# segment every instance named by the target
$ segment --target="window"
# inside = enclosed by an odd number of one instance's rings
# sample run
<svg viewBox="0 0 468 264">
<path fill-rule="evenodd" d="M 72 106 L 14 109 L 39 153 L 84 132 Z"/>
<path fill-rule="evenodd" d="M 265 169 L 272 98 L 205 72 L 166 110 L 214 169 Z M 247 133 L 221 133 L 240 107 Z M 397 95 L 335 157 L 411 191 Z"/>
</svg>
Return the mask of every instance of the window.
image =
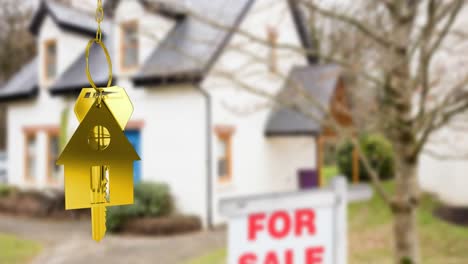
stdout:
<svg viewBox="0 0 468 264">
<path fill-rule="evenodd" d="M 59 128 L 56 126 L 34 126 L 23 128 L 25 137 L 24 150 L 24 179 L 28 182 L 37 182 L 41 177 L 50 184 L 57 184 L 61 178 L 61 167 L 55 164 L 60 152 L 60 145 Z"/>
<path fill-rule="evenodd" d="M 26 180 L 33 181 L 37 179 L 37 147 L 37 138 L 35 134 L 27 134 L 26 137 L 26 149 L 25 156 L 26 154 L 25 165 L 25 176 Z"/>
<path fill-rule="evenodd" d="M 217 173 L 218 181 L 223 182 L 227 182 L 231 181 L 232 177 L 232 136 L 234 132 L 234 128 L 230 126 L 217 126 L 215 129 L 217 136 L 217 152 L 216 150 L 217 156 Z"/>
<path fill-rule="evenodd" d="M 48 134 L 48 171 L 47 169 L 48 174 L 48 178 L 50 183 L 57 183 L 59 180 L 61 176 L 61 172 L 60 167 L 55 163 L 58 158 L 60 150 L 60 141 L 58 131 L 49 131 Z"/>
<path fill-rule="evenodd" d="M 50 40 L 45 42 L 44 54 L 45 66 L 44 64 L 45 74 L 45 79 L 47 80 L 51 80 L 55 78 L 57 73 L 57 48 L 56 41 L 54 40 Z"/>
<path fill-rule="evenodd" d="M 274 27 L 271 26 L 267 27 L 267 35 L 268 41 L 270 48 L 269 46 L 268 64 L 270 72 L 275 73 L 277 72 L 277 51 L 278 33 L 277 29 Z"/>
<path fill-rule="evenodd" d="M 122 24 L 121 35 L 121 65 L 122 69 L 129 69 L 134 68 L 138 65 L 139 53 L 138 49 L 139 45 L 138 34 L 138 23 L 135 21 Z"/>
</svg>

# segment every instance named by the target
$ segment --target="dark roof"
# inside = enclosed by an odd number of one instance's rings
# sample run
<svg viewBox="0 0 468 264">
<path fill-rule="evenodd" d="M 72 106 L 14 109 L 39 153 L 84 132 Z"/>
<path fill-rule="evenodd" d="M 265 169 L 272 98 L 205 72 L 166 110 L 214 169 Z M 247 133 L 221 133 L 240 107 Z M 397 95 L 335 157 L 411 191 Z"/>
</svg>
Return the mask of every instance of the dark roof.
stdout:
<svg viewBox="0 0 468 264">
<path fill-rule="evenodd" d="M 158 13 L 169 18 L 176 19 L 176 20 L 183 19 L 186 15 L 187 11 L 184 6 L 178 5 L 170 1 L 174 0 L 139 0 L 144 6 L 146 10 L 156 13 Z M 120 0 L 115 0 L 111 1 L 107 1 L 104 3 L 105 13 L 108 15 L 114 16 L 115 12 L 115 8 L 119 5 Z"/>
<path fill-rule="evenodd" d="M 0 101 L 11 101 L 16 99 L 20 99 L 29 98 L 36 96 L 38 92 L 38 59 L 34 57 L 34 59 L 22 67 L 20 71 L 5 83 L 5 85 L 0 88 Z"/>
<path fill-rule="evenodd" d="M 292 13 L 293 20 L 296 26 L 302 44 L 305 49 L 312 51 L 316 49 L 316 43 L 314 43 L 314 38 L 311 33 L 310 22 L 307 16 L 303 6 L 301 5 L 300 0 L 287 0 Z M 318 56 L 315 54 L 307 54 L 307 58 L 310 64 L 316 64 L 318 61 Z"/>
<path fill-rule="evenodd" d="M 82 88 L 91 87 L 87 78 L 86 71 L 85 72 L 86 67 L 85 50 L 83 52 L 73 64 L 53 83 L 49 90 L 53 95 L 70 93 L 77 94 Z M 90 71 L 95 84 L 99 87 L 103 87 L 107 86 L 108 78 L 108 70 L 107 61 L 104 53 L 99 45 L 95 43 L 91 48 L 89 58 Z M 107 32 L 104 42 L 110 54 L 113 54 L 113 50 L 114 48 L 112 38 L 112 31 L 109 24 L 107 22 L 103 22 L 102 27 L 104 33 Z M 117 76 L 113 75 L 113 83 L 117 81 Z"/>
<path fill-rule="evenodd" d="M 306 97 L 312 98 L 325 107 L 329 107 L 333 95 L 337 86 L 340 76 L 340 67 L 333 65 L 313 65 L 293 68 L 284 87 L 278 96 L 282 99 L 293 105 L 292 107 L 281 107 L 272 111 L 266 126 L 265 133 L 268 136 L 297 135 L 316 135 L 320 133 L 322 129 L 322 122 L 325 117 L 325 113 L 307 99 Z M 292 110 L 292 108 L 303 109 L 314 114 L 318 118 L 315 120 L 306 116 L 299 111 Z M 307 96 L 298 93 L 296 89 L 300 89 L 307 94 Z"/>
<path fill-rule="evenodd" d="M 176 81 L 196 81 L 200 80 L 214 62 L 245 15 L 250 8 L 254 0 L 237 0 L 233 1 L 215 0 L 199 0 L 191 5 L 190 14 L 178 23 L 152 54 L 134 78 L 134 82 L 138 85 L 146 85 L 163 83 L 167 83 L 168 77 Z M 209 24 L 210 20 L 232 29 L 228 31 Z M 202 16 L 206 17 L 206 21 L 202 21 L 198 16 Z"/>
<path fill-rule="evenodd" d="M 68 6 L 51 1 L 42 0 L 40 5 L 37 11 L 36 11 L 30 24 L 30 31 L 35 35 L 37 35 L 42 24 L 47 15 L 50 15 L 51 17 L 58 26 L 66 30 L 84 34 L 94 36 L 96 32 L 96 24 L 95 19 L 92 15 L 82 11 L 77 10 Z"/>
</svg>

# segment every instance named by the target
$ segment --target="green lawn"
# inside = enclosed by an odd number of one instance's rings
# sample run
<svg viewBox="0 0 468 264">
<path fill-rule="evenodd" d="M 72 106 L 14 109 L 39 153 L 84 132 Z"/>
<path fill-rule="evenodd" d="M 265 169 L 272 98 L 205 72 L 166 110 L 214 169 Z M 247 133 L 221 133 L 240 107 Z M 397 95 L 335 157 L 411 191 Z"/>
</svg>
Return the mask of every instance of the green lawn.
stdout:
<svg viewBox="0 0 468 264">
<path fill-rule="evenodd" d="M 0 234 L 0 264 L 20 264 L 27 263 L 41 250 L 41 246 L 37 243 L 32 241 L 19 239 L 16 237 L 10 235 Z"/>
<path fill-rule="evenodd" d="M 226 263 L 225 259 L 227 254 L 226 249 L 222 248 L 224 249 L 219 249 L 196 259 L 188 262 L 187 264 L 224 264 Z"/>
<path fill-rule="evenodd" d="M 392 236 L 391 214 L 380 199 L 375 197 L 369 201 L 359 203 L 351 204 L 349 208 L 349 245 L 350 263 L 356 264 L 365 263 L 377 263 L 381 264 L 392 263 Z M 434 217 L 432 212 L 436 205 L 431 197 L 425 196 L 420 207 L 418 217 L 423 263 L 432 264 L 463 264 L 468 263 L 468 228 L 460 227 L 448 224 Z M 187 262 L 187 264 L 225 264 L 225 250 L 218 250 L 207 254 L 197 259 Z M 385 183 L 386 190 L 390 190 L 393 188 L 392 183 Z"/>
</svg>

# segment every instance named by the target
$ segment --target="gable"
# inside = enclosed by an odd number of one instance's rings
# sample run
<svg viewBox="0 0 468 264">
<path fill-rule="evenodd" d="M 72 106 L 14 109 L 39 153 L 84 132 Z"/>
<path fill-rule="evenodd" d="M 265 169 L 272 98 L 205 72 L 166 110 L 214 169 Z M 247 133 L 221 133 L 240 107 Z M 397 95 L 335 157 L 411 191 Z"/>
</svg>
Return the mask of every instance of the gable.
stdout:
<svg viewBox="0 0 468 264">
<path fill-rule="evenodd" d="M 101 107 L 93 106 L 78 127 L 58 159 L 56 164 L 63 164 L 75 162 L 94 164 L 102 164 L 102 161 L 108 162 L 115 161 L 128 161 L 141 160 L 131 144 L 128 140 L 115 119 L 109 110 L 107 105 L 102 101 Z M 107 148 L 100 150 L 94 150 L 89 143 L 91 131 L 96 126 L 102 126 L 106 128 L 110 135 L 110 141 Z"/>
<path fill-rule="evenodd" d="M 352 125 L 352 118 L 350 114 L 350 109 L 351 109 L 348 96 L 347 95 L 346 87 L 341 77 L 338 81 L 336 89 L 331 101 L 330 106 L 330 111 L 336 121 L 341 125 L 346 127 Z"/>
</svg>

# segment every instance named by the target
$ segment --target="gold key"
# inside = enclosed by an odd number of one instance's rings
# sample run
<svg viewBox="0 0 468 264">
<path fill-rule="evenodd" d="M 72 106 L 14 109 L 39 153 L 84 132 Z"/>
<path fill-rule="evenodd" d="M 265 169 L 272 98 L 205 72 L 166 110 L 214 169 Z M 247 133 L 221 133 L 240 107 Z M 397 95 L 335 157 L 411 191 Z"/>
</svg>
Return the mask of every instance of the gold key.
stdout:
<svg viewBox="0 0 468 264">
<path fill-rule="evenodd" d="M 93 240 L 100 241 L 105 234 L 106 206 L 126 205 L 133 203 L 133 162 L 140 159 L 123 132 L 119 124 L 113 116 L 104 99 L 98 104 L 96 98 L 96 103 L 91 107 L 58 159 L 57 163 L 65 165 L 65 201 L 66 209 L 91 208 Z"/>
<path fill-rule="evenodd" d="M 92 208 L 91 206 L 92 232 L 92 236 L 95 241 L 100 241 L 104 235 L 106 231 L 106 227 L 105 223 L 106 217 L 106 205 L 109 201 L 108 188 L 107 189 L 108 179 L 108 170 L 107 166 L 92 166 L 90 173 L 91 197 Z"/>
</svg>

